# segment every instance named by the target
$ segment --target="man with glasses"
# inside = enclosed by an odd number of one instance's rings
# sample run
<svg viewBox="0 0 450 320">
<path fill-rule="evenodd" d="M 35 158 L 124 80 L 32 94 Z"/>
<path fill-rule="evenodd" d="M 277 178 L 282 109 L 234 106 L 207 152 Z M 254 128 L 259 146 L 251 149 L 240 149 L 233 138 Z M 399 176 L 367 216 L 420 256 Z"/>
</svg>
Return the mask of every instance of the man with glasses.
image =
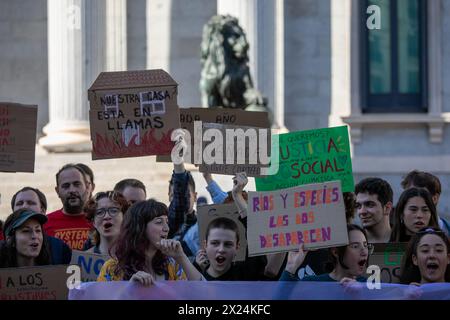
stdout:
<svg viewBox="0 0 450 320">
<path fill-rule="evenodd" d="M 84 244 L 88 238 L 89 232 L 93 225 L 85 218 L 84 207 L 89 199 L 90 191 L 87 186 L 86 174 L 80 166 L 73 164 L 67 164 L 60 169 L 56 175 L 56 185 L 55 190 L 62 202 L 63 208 L 48 214 L 48 221 L 44 226 L 44 230 L 49 236 L 53 236 L 62 240 L 73 250 L 82 250 Z"/>
<path fill-rule="evenodd" d="M 367 233 L 368 241 L 372 243 L 388 243 L 391 235 L 391 228 L 389 218 L 393 205 L 393 192 L 391 187 L 388 182 L 380 178 L 370 177 L 360 181 L 355 187 L 356 201 L 356 211 L 363 227 Z"/>
</svg>

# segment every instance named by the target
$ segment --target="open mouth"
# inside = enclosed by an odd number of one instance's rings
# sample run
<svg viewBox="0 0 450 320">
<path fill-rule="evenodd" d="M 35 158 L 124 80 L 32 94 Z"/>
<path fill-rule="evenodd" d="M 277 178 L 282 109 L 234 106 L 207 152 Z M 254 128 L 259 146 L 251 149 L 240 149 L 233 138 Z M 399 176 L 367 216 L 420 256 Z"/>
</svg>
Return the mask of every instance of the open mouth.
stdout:
<svg viewBox="0 0 450 320">
<path fill-rule="evenodd" d="M 103 226 L 105 230 L 109 230 L 113 225 L 114 224 L 108 222 L 103 225 Z"/>
<path fill-rule="evenodd" d="M 226 258 L 222 256 L 217 256 L 219 257 L 215 257 L 217 258 L 215 259 L 218 264 L 221 264 L 225 262 L 226 260 Z"/>
<path fill-rule="evenodd" d="M 367 259 L 363 259 L 359 261 L 358 264 L 361 268 L 362 267 L 366 265 L 367 261 Z"/>
<path fill-rule="evenodd" d="M 33 249 L 38 249 L 39 245 L 38 243 L 34 243 L 29 246 Z"/>
<path fill-rule="evenodd" d="M 432 271 L 436 271 L 439 267 L 439 265 L 437 263 L 433 262 L 428 262 L 426 266 L 428 270 Z"/>
</svg>

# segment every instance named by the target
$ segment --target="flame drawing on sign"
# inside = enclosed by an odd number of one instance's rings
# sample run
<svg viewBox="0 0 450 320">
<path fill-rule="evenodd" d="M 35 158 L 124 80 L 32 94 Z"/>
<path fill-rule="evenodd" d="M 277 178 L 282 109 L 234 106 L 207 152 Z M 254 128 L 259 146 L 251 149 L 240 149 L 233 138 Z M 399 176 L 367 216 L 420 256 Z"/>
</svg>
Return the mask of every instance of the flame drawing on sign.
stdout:
<svg viewBox="0 0 450 320">
<path fill-rule="evenodd" d="M 119 157 L 127 157 L 151 155 L 170 155 L 172 149 L 174 144 L 171 140 L 171 134 L 172 130 L 167 133 L 163 133 L 160 139 L 154 137 L 157 130 L 151 129 L 141 136 L 140 133 L 134 133 L 131 137 L 127 137 L 127 145 L 124 139 L 114 139 L 113 137 L 104 135 L 97 133 L 93 142 L 93 152 L 96 157 L 99 158 L 114 156 Z"/>
</svg>

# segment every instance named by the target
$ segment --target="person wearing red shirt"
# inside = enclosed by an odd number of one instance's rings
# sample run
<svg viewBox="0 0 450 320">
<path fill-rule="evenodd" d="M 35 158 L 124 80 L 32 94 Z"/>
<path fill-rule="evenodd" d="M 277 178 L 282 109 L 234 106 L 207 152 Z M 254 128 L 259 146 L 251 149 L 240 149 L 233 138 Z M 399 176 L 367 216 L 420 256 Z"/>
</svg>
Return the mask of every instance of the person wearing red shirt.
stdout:
<svg viewBox="0 0 450 320">
<path fill-rule="evenodd" d="M 56 176 L 56 181 L 57 185 L 55 189 L 64 207 L 47 215 L 48 221 L 44 227 L 45 231 L 49 236 L 53 236 L 62 240 L 73 250 L 82 250 L 84 244 L 88 238 L 89 232 L 93 225 L 87 220 L 83 209 L 89 198 L 89 191 L 86 178 L 85 173 L 80 166 L 73 164 L 67 164 L 60 169 Z"/>
</svg>

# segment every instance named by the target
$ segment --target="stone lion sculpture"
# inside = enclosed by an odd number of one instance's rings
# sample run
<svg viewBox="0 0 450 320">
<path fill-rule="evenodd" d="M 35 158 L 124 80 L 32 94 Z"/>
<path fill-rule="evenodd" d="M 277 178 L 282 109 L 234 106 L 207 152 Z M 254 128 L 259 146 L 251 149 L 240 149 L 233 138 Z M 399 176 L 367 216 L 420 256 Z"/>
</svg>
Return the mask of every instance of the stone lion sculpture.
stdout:
<svg viewBox="0 0 450 320">
<path fill-rule="evenodd" d="M 201 60 L 202 68 L 200 84 L 201 98 L 203 107 L 213 107 L 238 108 L 255 111 L 268 111 L 266 99 L 262 97 L 261 93 L 254 88 L 248 64 L 249 60 L 248 53 L 249 47 L 244 30 L 239 25 L 237 18 L 227 15 L 217 15 L 212 17 L 208 23 L 204 26 L 201 47 Z"/>
</svg>

